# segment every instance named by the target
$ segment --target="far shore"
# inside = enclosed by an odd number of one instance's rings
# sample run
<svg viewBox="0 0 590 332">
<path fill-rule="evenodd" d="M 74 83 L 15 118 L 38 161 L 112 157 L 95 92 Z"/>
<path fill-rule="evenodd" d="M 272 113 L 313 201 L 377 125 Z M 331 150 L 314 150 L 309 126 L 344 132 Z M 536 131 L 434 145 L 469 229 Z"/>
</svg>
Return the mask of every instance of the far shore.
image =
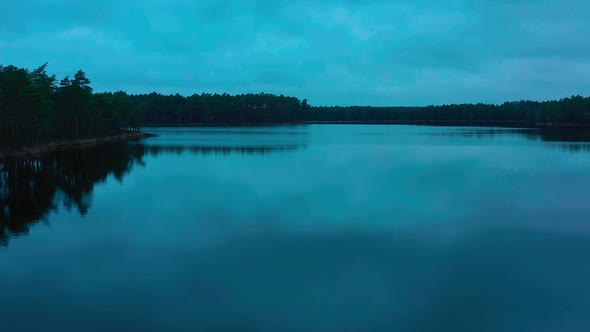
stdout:
<svg viewBox="0 0 590 332">
<path fill-rule="evenodd" d="M 203 123 L 197 122 L 195 123 L 176 123 L 146 124 L 142 124 L 142 127 L 200 127 L 253 127 L 276 126 L 292 126 L 305 125 L 309 123 L 305 122 L 255 122 L 233 123 Z"/>
<path fill-rule="evenodd" d="M 246 127 L 269 126 L 292 126 L 312 124 L 355 124 L 400 125 L 452 126 L 497 127 L 540 129 L 538 128 L 586 128 L 590 127 L 590 123 L 568 123 L 497 121 L 475 121 L 445 120 L 431 121 L 426 120 L 424 121 L 315 121 L 272 123 L 243 123 L 239 124 L 233 123 L 220 123 L 214 124 L 210 123 L 160 124 L 145 124 L 141 127 Z M 85 147 L 114 142 L 139 140 L 157 135 L 152 134 L 141 131 L 129 131 L 116 135 L 94 138 L 85 138 L 76 140 L 58 141 L 54 141 L 43 144 L 15 149 L 0 149 L 0 161 L 10 159 L 29 158 L 38 156 L 45 153 L 68 149 Z"/>
<path fill-rule="evenodd" d="M 369 125 L 373 124 L 378 125 L 411 125 L 434 126 L 453 126 L 476 127 L 497 127 L 520 128 L 590 128 L 590 123 L 563 123 L 541 122 L 517 121 L 494 121 L 440 120 L 363 120 L 365 121 L 328 120 L 322 121 L 285 122 L 251 123 L 159 123 L 145 124 L 141 127 L 252 127 L 275 126 L 290 126 L 320 124 L 360 124 Z"/>
<path fill-rule="evenodd" d="M 18 149 L 6 151 L 0 150 L 0 160 L 27 158 L 35 157 L 45 153 L 74 148 L 79 148 L 114 142 L 139 140 L 145 138 L 155 136 L 155 135 L 140 131 L 130 131 L 116 135 L 94 138 L 87 138 L 75 140 L 61 141 L 54 141 L 34 146 L 25 147 Z"/>
</svg>

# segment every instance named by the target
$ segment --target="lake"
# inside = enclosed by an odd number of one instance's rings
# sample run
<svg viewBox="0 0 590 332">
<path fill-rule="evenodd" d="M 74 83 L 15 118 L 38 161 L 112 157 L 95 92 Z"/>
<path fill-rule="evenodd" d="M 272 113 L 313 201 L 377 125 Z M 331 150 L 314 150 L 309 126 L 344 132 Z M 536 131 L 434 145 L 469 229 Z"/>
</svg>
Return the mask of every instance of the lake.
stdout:
<svg viewBox="0 0 590 332">
<path fill-rule="evenodd" d="M 0 172 L 0 284 L 0 324 L 2 331 L 504 331 L 590 331 L 590 145 L 587 133 L 489 128 L 367 125 L 305 125 L 237 128 L 143 128 L 159 136 L 138 142 L 120 143 L 45 155 L 35 160 L 6 162 Z"/>
</svg>

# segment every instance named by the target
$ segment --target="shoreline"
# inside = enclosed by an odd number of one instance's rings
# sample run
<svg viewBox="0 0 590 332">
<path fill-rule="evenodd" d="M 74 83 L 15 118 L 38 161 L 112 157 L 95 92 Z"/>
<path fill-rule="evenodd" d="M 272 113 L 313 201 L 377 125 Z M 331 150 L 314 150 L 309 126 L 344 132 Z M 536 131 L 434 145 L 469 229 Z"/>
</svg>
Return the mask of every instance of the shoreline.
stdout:
<svg viewBox="0 0 590 332">
<path fill-rule="evenodd" d="M 372 121 L 368 120 L 362 121 L 353 121 L 339 120 L 332 121 L 327 120 L 323 121 L 282 122 L 256 123 L 188 123 L 178 124 L 174 123 L 156 124 L 145 124 L 141 127 L 248 127 L 281 126 L 293 126 L 304 125 L 323 124 L 327 125 L 336 124 L 384 125 L 437 126 L 486 127 L 526 128 L 529 129 L 552 128 L 590 128 L 590 123 L 562 123 L 540 122 L 518 121 L 484 121 L 440 120 L 380 120 Z"/>
<path fill-rule="evenodd" d="M 252 123 L 187 123 L 177 124 L 173 123 L 157 124 L 142 124 L 141 128 L 160 127 L 253 127 L 276 126 L 292 126 L 305 125 L 309 123 L 305 122 L 279 122 L 257 123 Z"/>
<path fill-rule="evenodd" d="M 54 141 L 35 146 L 31 146 L 9 151 L 4 151 L 0 150 L 0 161 L 12 159 L 29 158 L 38 156 L 46 153 L 75 148 L 80 148 L 98 145 L 108 143 L 139 140 L 150 137 L 154 137 L 156 135 L 140 131 L 136 132 L 127 132 L 116 135 L 94 138 L 88 138 L 65 141 Z"/>
<path fill-rule="evenodd" d="M 379 125 L 393 125 L 426 126 L 449 127 L 455 126 L 462 127 L 494 127 L 538 129 L 545 128 L 590 128 L 590 123 L 562 123 L 540 122 L 514 121 L 484 121 L 450 120 L 404 120 L 394 121 L 383 120 L 385 121 L 309 121 L 305 124 L 363 124 L 368 125 L 372 124 Z"/>
<path fill-rule="evenodd" d="M 432 121 L 425 120 L 421 121 L 316 121 L 273 123 L 211 124 L 213 123 L 161 124 L 153 124 L 143 125 L 143 127 L 247 127 L 274 126 L 293 126 L 317 124 L 331 125 L 336 124 L 392 125 L 406 125 L 439 126 L 484 127 L 540 129 L 583 129 L 590 128 L 590 123 L 554 123 L 532 122 L 494 121 L 459 121 L 455 120 L 443 121 Z M 0 162 L 5 160 L 35 157 L 46 153 L 75 148 L 80 148 L 115 142 L 130 141 L 135 141 L 150 137 L 158 136 L 157 135 L 140 131 L 135 132 L 122 132 L 121 134 L 102 137 L 63 141 L 52 141 L 41 145 L 23 147 L 18 149 L 10 150 L 0 150 Z"/>
</svg>

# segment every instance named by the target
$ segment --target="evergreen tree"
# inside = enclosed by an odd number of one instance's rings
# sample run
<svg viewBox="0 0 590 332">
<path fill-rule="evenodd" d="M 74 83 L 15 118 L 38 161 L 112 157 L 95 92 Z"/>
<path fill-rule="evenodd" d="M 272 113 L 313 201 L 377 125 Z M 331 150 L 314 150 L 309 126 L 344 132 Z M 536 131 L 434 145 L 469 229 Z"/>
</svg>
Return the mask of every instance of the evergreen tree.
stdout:
<svg viewBox="0 0 590 332">
<path fill-rule="evenodd" d="M 0 148 L 5 149 L 37 144 L 56 139 L 72 139 L 116 134 L 124 130 L 136 130 L 142 125 L 189 125 L 200 124 L 245 125 L 274 123 L 337 122 L 386 123 L 452 125 L 530 126 L 543 125 L 590 125 L 590 97 L 574 96 L 557 100 L 540 102 L 523 100 L 496 105 L 490 104 L 460 104 L 420 107 L 375 107 L 361 106 L 339 107 L 312 107 L 306 99 L 265 93 L 232 95 L 225 93 L 208 93 L 194 94 L 188 97 L 180 95 L 164 95 L 156 93 L 133 95 L 120 91 L 113 93 L 94 93 L 89 79 L 83 70 L 77 71 L 71 79 L 68 75 L 57 83 L 55 76 L 47 75 L 47 63 L 31 71 L 13 66 L 0 66 Z"/>
</svg>

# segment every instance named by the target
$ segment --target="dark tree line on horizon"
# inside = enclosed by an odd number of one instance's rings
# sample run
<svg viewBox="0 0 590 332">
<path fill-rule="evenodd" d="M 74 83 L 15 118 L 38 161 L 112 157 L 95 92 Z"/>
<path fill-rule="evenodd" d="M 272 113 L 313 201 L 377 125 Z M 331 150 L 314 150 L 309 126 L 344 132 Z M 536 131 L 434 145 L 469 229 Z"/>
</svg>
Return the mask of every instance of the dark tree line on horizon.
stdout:
<svg viewBox="0 0 590 332">
<path fill-rule="evenodd" d="M 141 125 L 210 124 L 225 124 L 230 125 L 276 123 L 300 123 L 304 121 L 304 110 L 310 107 L 305 100 L 301 101 L 294 97 L 273 95 L 264 93 L 235 95 L 202 93 L 186 97 L 179 95 L 163 95 L 156 93 L 137 95 L 130 95 L 123 91 L 94 93 L 91 84 L 84 71 L 79 70 L 72 79 L 68 76 L 58 81 L 55 75 L 48 75 L 45 64 L 36 69 L 30 70 L 13 66 L 0 66 L 0 149 L 29 146 L 54 140 L 73 140 L 81 138 L 105 136 L 119 133 L 123 130 L 136 129 Z"/>
<path fill-rule="evenodd" d="M 590 97 L 573 96 L 557 100 L 540 102 L 527 100 L 512 102 L 506 102 L 500 105 L 477 103 L 479 104 L 456 104 L 435 106 L 413 107 L 379 107 L 361 106 L 339 107 L 314 107 L 307 111 L 306 117 L 307 121 L 358 122 L 382 122 L 440 124 L 454 124 L 510 125 L 523 125 L 527 126 L 548 125 L 590 125 Z"/>
<path fill-rule="evenodd" d="M 162 95 L 155 93 L 128 96 L 140 108 L 144 125 L 170 125 L 193 124 L 225 124 L 230 125 L 276 123 L 300 123 L 304 120 L 302 111 L 310 107 L 306 100 L 300 101 L 298 98 L 264 93 L 232 95 L 226 93 L 220 94 L 212 94 L 208 93 L 196 94 L 186 97 L 179 95 Z"/>
<path fill-rule="evenodd" d="M 507 102 L 501 105 L 485 104 L 460 104 L 420 107 L 376 107 L 362 106 L 340 107 L 311 107 L 306 99 L 265 93 L 236 95 L 203 93 L 189 96 L 176 95 L 164 95 L 156 93 L 133 95 L 121 91 L 94 93 L 86 73 L 80 69 L 72 78 L 66 77 L 58 81 L 55 75 L 48 75 L 45 64 L 33 70 L 0 65 L 0 149 L 15 148 L 34 145 L 55 140 L 69 140 L 110 135 L 147 125 L 240 125 L 301 123 L 312 122 L 440 124 L 485 125 L 517 125 L 534 126 L 539 124 L 572 125 L 590 125 L 590 97 L 574 96 L 553 101 L 538 102 L 534 101 Z"/>
</svg>

